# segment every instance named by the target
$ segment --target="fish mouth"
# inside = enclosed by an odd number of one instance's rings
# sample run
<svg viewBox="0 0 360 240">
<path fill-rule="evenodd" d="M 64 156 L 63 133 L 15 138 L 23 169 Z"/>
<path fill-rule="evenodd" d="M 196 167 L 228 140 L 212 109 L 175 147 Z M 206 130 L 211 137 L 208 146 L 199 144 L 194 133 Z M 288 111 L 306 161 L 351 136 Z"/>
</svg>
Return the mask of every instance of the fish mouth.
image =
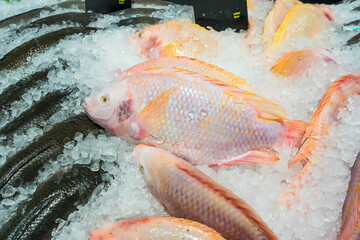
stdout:
<svg viewBox="0 0 360 240">
<path fill-rule="evenodd" d="M 84 109 L 86 114 L 90 119 L 91 117 L 91 110 L 89 104 L 85 101 L 83 104 Z"/>
</svg>

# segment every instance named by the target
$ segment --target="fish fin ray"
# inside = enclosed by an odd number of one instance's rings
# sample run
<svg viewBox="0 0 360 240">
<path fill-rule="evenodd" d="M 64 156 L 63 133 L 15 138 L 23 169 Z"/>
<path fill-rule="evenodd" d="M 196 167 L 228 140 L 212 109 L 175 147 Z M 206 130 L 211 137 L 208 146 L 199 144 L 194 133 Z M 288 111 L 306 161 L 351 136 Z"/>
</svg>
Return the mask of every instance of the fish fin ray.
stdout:
<svg viewBox="0 0 360 240">
<path fill-rule="evenodd" d="M 211 166 L 223 167 L 239 165 L 239 164 L 252 163 L 260 163 L 262 164 L 266 163 L 270 163 L 278 161 L 279 159 L 277 156 L 270 154 L 266 152 L 255 150 L 251 150 L 239 156 L 224 161 L 223 160 L 221 164 L 211 164 Z"/>
<path fill-rule="evenodd" d="M 303 121 L 297 120 L 293 120 L 285 119 L 281 122 L 284 128 L 284 132 L 281 138 L 280 139 L 280 143 L 286 142 L 288 141 L 293 142 L 295 146 L 299 146 L 301 144 L 301 140 L 303 139 L 308 123 Z"/>
<path fill-rule="evenodd" d="M 183 171 L 186 174 L 204 186 L 208 188 L 220 196 L 226 201 L 233 206 L 243 213 L 246 218 L 256 226 L 268 239 L 273 240 L 279 239 L 276 236 L 263 220 L 259 217 L 254 209 L 242 199 L 240 198 L 232 192 L 225 188 L 223 186 L 212 180 L 207 176 L 198 170 L 189 169 L 185 164 L 176 164 L 176 167 Z"/>
<path fill-rule="evenodd" d="M 141 111 L 135 121 L 140 130 L 132 137 L 139 138 L 144 138 L 155 134 L 159 132 L 165 123 L 165 111 L 170 97 L 174 92 L 178 88 L 172 88 L 167 90 L 156 97 L 149 102 Z"/>
</svg>

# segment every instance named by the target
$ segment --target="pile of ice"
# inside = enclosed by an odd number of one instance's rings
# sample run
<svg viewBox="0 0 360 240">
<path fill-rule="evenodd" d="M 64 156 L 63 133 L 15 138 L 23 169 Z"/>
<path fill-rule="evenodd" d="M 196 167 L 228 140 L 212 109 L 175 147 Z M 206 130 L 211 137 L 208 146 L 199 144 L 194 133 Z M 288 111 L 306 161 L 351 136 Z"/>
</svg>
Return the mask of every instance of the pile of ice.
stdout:
<svg viewBox="0 0 360 240">
<path fill-rule="evenodd" d="M 359 98 L 353 98 L 347 109 L 343 109 L 339 115 L 340 122 L 333 126 L 327 139 L 327 148 L 314 154 L 319 161 L 304 178 L 304 184 L 294 200 L 290 211 L 278 204 L 278 200 L 285 191 L 287 186 L 301 168 L 300 163 L 288 169 L 288 163 L 296 153 L 296 149 L 282 149 L 279 162 L 265 165 L 244 165 L 222 169 L 200 166 L 201 170 L 248 202 L 268 224 L 280 239 L 336 239 L 339 230 L 342 206 L 346 193 L 351 167 L 359 150 L 360 142 L 360 120 Z M 308 75 L 300 78 L 291 77 L 282 79 L 275 77 L 269 70 L 276 59 L 267 59 L 261 40 L 262 20 L 271 7 L 271 3 L 266 3 L 250 11 L 255 24 L 254 32 L 245 40 L 246 32 L 236 33 L 230 29 L 219 33 L 213 32 L 212 37 L 218 40 L 218 48 L 209 50 L 217 52 L 210 58 L 201 55 L 199 59 L 219 66 L 243 78 L 252 85 L 256 93 L 273 100 L 283 106 L 287 111 L 288 118 L 309 121 L 316 108 L 319 101 L 331 83 L 341 76 L 350 73 L 360 72 L 360 58 L 354 52 L 360 50 L 359 46 L 342 47 L 355 33 L 341 29 L 343 24 L 360 18 L 360 12 L 350 12 L 356 6 L 356 2 L 329 6 L 335 13 L 337 23 L 320 39 L 297 42 L 291 49 L 313 48 L 317 46 L 328 46 L 339 64 L 335 66 L 324 64 L 321 71 L 310 71 Z M 64 165 L 76 163 L 90 164 L 93 170 L 100 168 L 106 171 L 104 178 L 108 182 L 106 186 L 100 186 L 94 193 L 88 204 L 80 207 L 78 211 L 71 214 L 68 220 L 61 222 L 57 230 L 53 232 L 54 239 L 85 239 L 93 228 L 109 225 L 117 219 L 161 215 L 167 215 L 149 192 L 131 156 L 132 147 L 119 138 L 105 132 L 96 137 L 92 135 L 75 140 L 67 145 L 63 154 L 59 156 L 57 162 L 47 166 L 47 171 L 39 176 L 39 181 Z M 129 39 L 136 30 L 129 27 L 121 27 L 98 31 L 90 35 L 74 36 L 62 41 L 55 47 L 43 54 L 33 57 L 31 66 L 10 74 L 9 84 L 18 80 L 23 72 L 32 73 L 55 57 L 69 62 L 69 67 L 65 70 L 58 70 L 51 73 L 50 78 L 55 84 L 76 85 L 80 88 L 78 100 L 99 90 L 112 80 L 116 69 L 126 69 L 147 59 L 138 55 L 139 51 Z M 21 4 L 14 4 L 8 12 L 1 12 L 0 19 L 22 11 Z M 168 5 L 166 14 L 184 17 L 185 10 Z M 46 3 L 39 0 L 33 3 L 34 8 Z M 24 190 L 24 194 L 30 195 L 33 185 Z M 76 111 L 81 111 L 80 101 L 75 103 Z M 72 112 L 73 107 L 69 105 L 65 111 Z M 288 46 L 280 50 L 284 52 L 288 50 Z"/>
</svg>

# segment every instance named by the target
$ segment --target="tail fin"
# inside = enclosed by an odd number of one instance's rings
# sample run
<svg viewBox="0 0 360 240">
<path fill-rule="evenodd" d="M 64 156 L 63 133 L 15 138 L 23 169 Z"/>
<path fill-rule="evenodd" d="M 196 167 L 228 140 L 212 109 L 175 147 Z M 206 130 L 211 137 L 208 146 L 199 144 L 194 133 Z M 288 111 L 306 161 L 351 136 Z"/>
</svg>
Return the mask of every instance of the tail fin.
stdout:
<svg viewBox="0 0 360 240">
<path fill-rule="evenodd" d="M 296 146 L 297 148 L 300 144 L 302 139 L 305 133 L 306 128 L 308 124 L 308 123 L 298 120 L 290 120 L 286 119 L 282 121 L 283 128 L 284 126 L 284 131 L 283 135 L 280 140 L 280 146 L 284 143 L 289 143 Z"/>
</svg>

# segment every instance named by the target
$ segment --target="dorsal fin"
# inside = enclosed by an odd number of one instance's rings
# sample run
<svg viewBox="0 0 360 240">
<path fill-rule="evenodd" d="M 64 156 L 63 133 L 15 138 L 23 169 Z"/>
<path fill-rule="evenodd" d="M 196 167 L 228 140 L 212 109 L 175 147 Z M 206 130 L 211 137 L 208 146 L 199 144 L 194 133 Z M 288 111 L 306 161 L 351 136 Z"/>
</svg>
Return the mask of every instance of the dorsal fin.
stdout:
<svg viewBox="0 0 360 240">
<path fill-rule="evenodd" d="M 274 240 L 278 239 L 276 236 L 263 220 L 258 216 L 256 212 L 252 207 L 239 197 L 232 192 L 211 179 L 207 176 L 198 170 L 189 169 L 186 164 L 178 163 L 175 166 L 186 174 L 193 179 L 212 191 L 238 210 L 253 224 L 270 240 Z"/>
<path fill-rule="evenodd" d="M 248 103 L 252 107 L 256 110 L 258 117 L 263 119 L 280 121 L 286 118 L 286 110 L 279 105 L 270 100 L 251 92 L 239 90 L 239 89 L 233 86 L 224 83 L 218 80 L 208 77 L 203 77 L 204 81 L 205 81 L 220 87 L 234 96 L 240 98 Z M 191 74 L 190 72 L 186 74 Z"/>
</svg>

